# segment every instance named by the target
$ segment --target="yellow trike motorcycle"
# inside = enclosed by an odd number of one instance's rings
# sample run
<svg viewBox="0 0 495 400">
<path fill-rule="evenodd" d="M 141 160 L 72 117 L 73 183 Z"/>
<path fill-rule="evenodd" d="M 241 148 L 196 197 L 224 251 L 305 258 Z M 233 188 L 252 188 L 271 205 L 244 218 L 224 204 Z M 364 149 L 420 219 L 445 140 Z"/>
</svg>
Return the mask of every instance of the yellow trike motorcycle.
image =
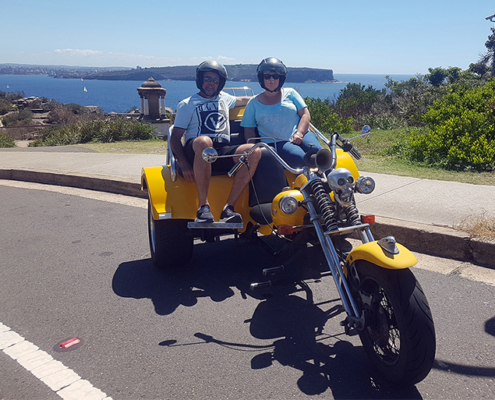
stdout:
<svg viewBox="0 0 495 400">
<path fill-rule="evenodd" d="M 284 261 L 278 266 L 262 270 L 267 280 L 251 284 L 252 290 L 263 289 L 275 284 L 277 275 L 283 274 L 300 252 L 310 250 L 320 255 L 323 267 L 320 276 L 332 275 L 347 316 L 342 323 L 346 333 L 357 331 L 366 352 L 375 367 L 390 382 L 409 385 L 417 383 L 427 376 L 433 365 L 436 347 L 434 325 L 430 309 L 422 288 L 409 268 L 417 263 L 415 256 L 391 237 L 374 240 L 370 227 L 374 216 L 360 215 L 356 206 L 354 193 L 371 193 L 374 188 L 374 180 L 360 175 L 353 160 L 361 157 L 351 142 L 337 133 L 332 134 L 329 139 L 311 127 L 328 148 L 308 153 L 305 168 L 295 169 L 286 164 L 267 143 L 256 143 L 254 148 L 261 147 L 263 155 L 250 185 L 237 203 L 236 210 L 243 216 L 243 224 L 208 223 L 194 223 L 198 204 L 196 186 L 180 176 L 180 170 L 169 148 L 166 165 L 144 168 L 142 175 L 142 187 L 149 192 L 149 243 L 153 262 L 158 268 L 167 269 L 181 267 L 191 260 L 195 238 L 208 242 L 222 235 L 232 234 L 253 237 L 275 237 L 283 243 L 278 252 Z M 245 153 L 228 174 L 212 177 L 209 194 L 211 209 L 217 221 L 231 188 L 233 175 L 248 159 Z M 214 162 L 218 157 L 214 149 L 208 149 L 202 154 L 206 162 Z M 241 113 L 231 127 L 234 133 L 243 111 L 235 110 Z M 371 132 L 366 126 L 359 137 L 368 137 Z M 357 238 L 361 244 L 353 247 L 349 237 Z M 308 258 L 300 257 L 297 262 L 305 262 Z"/>
</svg>

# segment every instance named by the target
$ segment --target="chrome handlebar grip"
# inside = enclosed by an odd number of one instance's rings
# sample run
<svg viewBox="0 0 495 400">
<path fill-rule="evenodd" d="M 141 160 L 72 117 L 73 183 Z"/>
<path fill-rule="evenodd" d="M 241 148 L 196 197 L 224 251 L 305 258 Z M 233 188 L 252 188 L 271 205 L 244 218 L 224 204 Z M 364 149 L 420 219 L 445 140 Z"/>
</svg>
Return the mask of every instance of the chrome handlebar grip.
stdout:
<svg viewBox="0 0 495 400">
<path fill-rule="evenodd" d="M 348 152 L 357 160 L 361 159 L 362 156 L 360 154 L 353 146 L 352 149 Z"/>
<path fill-rule="evenodd" d="M 235 176 L 236 174 L 242 166 L 243 165 L 245 164 L 245 160 L 244 159 L 245 155 L 243 155 L 236 164 L 232 167 L 228 173 L 228 176 L 231 177 Z"/>
</svg>

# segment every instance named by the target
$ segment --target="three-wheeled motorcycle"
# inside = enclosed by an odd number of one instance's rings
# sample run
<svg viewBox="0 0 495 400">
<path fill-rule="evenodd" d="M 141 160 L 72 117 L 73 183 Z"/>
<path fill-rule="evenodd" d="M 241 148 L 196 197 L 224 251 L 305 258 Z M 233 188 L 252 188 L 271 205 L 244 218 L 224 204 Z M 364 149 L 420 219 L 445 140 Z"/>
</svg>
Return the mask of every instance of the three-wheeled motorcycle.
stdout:
<svg viewBox="0 0 495 400">
<path fill-rule="evenodd" d="M 346 333 L 357 330 L 366 353 L 379 372 L 391 382 L 408 385 L 418 383 L 427 376 L 433 365 L 436 346 L 434 324 L 426 296 L 410 268 L 417 263 L 416 257 L 392 237 L 385 237 L 375 241 L 370 228 L 375 216 L 359 214 L 354 193 L 372 193 L 375 184 L 372 178 L 360 175 L 353 159 L 362 158 L 352 143 L 357 137 L 367 138 L 371 133 L 369 127 L 364 127 L 360 136 L 347 140 L 336 132 L 327 137 L 311 126 L 327 148 L 307 154 L 307 166 L 296 170 L 283 161 L 269 144 L 258 142 L 253 149 L 260 146 L 263 155 L 249 186 L 236 204 L 236 211 L 242 215 L 243 223 L 233 224 L 216 222 L 209 224 L 194 222 L 198 205 L 196 185 L 181 177 L 180 169 L 168 145 L 165 165 L 142 168 L 142 186 L 149 194 L 148 230 L 151 255 L 154 264 L 161 269 L 180 268 L 191 260 L 195 239 L 210 242 L 223 235 L 269 236 L 278 238 L 283 244 L 279 253 L 285 257 L 282 265 L 263 269 L 266 280 L 251 284 L 252 290 L 265 289 L 274 284 L 277 274 L 283 274 L 299 251 L 311 250 L 320 254 L 324 264 L 322 274 L 332 276 L 347 316 L 342 323 Z M 232 177 L 248 159 L 245 153 L 228 174 L 212 176 L 209 197 L 212 212 L 217 222 L 232 185 Z M 243 108 L 235 108 L 230 113 L 232 141 L 243 142 L 241 123 Z M 218 157 L 214 149 L 207 149 L 202 156 L 206 162 L 214 162 Z M 354 247 L 348 238 L 358 239 L 360 244 Z"/>
</svg>

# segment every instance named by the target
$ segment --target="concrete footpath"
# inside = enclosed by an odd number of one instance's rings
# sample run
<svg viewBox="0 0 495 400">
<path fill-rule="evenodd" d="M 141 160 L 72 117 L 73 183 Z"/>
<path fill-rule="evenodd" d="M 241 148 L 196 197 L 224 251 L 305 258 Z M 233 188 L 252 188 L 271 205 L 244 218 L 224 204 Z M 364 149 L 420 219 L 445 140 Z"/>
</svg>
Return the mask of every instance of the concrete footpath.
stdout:
<svg viewBox="0 0 495 400">
<path fill-rule="evenodd" d="M 460 260 L 495 269 L 495 241 L 470 238 L 468 234 L 452 228 L 465 219 L 483 214 L 495 219 L 495 186 L 467 184 L 361 172 L 370 176 L 376 181 L 376 190 L 368 196 L 357 194 L 356 199 L 358 208 L 361 213 L 371 213 L 377 215 L 377 222 L 372 229 L 375 237 L 394 236 L 401 243 L 416 252 Z M 26 148 L 0 149 L 0 179 L 6 179 L 74 187 L 147 198 L 147 194 L 141 191 L 140 182 L 141 168 L 147 166 L 162 165 L 165 159 L 164 155 L 118 154 L 97 153 L 89 150 L 62 146 L 49 148 Z"/>
</svg>

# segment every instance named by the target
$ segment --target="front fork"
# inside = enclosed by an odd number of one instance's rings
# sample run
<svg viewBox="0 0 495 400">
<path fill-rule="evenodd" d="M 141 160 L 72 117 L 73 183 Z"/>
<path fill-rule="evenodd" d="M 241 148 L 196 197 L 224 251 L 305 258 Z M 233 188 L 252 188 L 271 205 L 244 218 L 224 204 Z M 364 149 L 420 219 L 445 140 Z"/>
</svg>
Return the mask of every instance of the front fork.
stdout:
<svg viewBox="0 0 495 400">
<path fill-rule="evenodd" d="M 335 283 L 336 287 L 339 292 L 345 310 L 348 315 L 346 319 L 343 323 L 346 327 L 346 332 L 348 328 L 363 329 L 365 322 L 364 311 L 359 309 L 353 297 L 337 253 L 330 236 L 330 232 L 324 232 L 320 221 L 322 216 L 326 222 L 330 217 L 327 215 L 323 216 L 317 213 L 314 201 L 325 202 L 325 206 L 319 208 L 325 213 L 325 207 L 328 211 L 331 208 L 328 203 L 332 203 L 328 194 L 319 194 L 327 198 L 318 198 L 310 196 L 307 191 L 303 189 L 304 202 L 308 208 L 309 214 L 325 256 L 328 265 Z M 360 230 L 360 235 L 363 242 L 373 241 L 371 233 L 368 228 L 367 231 Z M 336 224 L 331 227 L 335 229 Z"/>
</svg>

